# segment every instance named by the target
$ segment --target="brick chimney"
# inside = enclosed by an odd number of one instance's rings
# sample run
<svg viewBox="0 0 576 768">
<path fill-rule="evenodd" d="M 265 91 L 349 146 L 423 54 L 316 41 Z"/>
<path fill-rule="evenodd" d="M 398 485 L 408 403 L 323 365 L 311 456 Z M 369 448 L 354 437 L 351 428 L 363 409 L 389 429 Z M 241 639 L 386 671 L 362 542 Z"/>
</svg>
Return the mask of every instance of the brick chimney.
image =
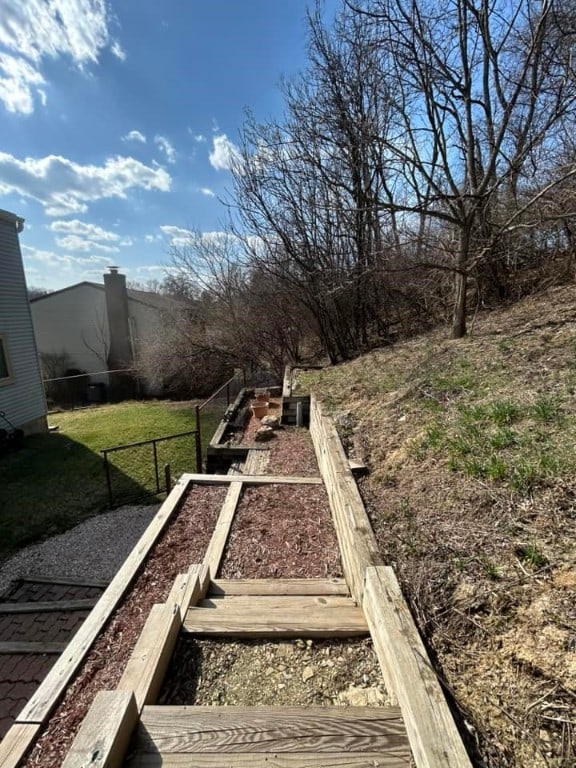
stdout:
<svg viewBox="0 0 576 768">
<path fill-rule="evenodd" d="M 133 362 L 132 346 L 130 336 L 128 306 L 128 300 L 125 275 L 120 274 L 117 266 L 109 266 L 109 273 L 104 274 L 106 306 L 110 340 L 108 359 L 108 366 L 111 371 L 132 366 Z"/>
</svg>

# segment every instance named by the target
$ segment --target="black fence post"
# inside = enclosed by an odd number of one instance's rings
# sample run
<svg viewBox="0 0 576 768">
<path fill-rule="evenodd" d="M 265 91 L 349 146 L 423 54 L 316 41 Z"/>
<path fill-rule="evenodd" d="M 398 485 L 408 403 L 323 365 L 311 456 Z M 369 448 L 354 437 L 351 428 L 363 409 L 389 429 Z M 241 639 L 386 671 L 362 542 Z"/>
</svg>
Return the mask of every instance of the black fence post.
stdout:
<svg viewBox="0 0 576 768">
<path fill-rule="evenodd" d="M 227 408 L 230 404 L 230 383 L 228 382 L 226 386 L 226 390 Z"/>
<path fill-rule="evenodd" d="M 171 475 L 171 470 L 170 465 L 168 462 L 164 467 L 164 472 L 166 491 L 166 495 L 170 494 L 172 488 Z"/>
<path fill-rule="evenodd" d="M 113 496 L 109 465 L 107 453 L 108 452 L 104 451 L 104 467 L 106 475 L 108 493 L 110 508 L 114 507 L 113 506 Z"/>
<path fill-rule="evenodd" d="M 196 454 L 196 467 L 197 473 L 202 473 L 202 446 L 201 429 L 200 408 L 199 404 L 195 406 L 196 416 L 196 436 L 195 440 Z"/>
<path fill-rule="evenodd" d="M 156 440 L 152 440 L 153 448 L 154 464 L 155 472 L 156 488 L 156 492 L 159 493 L 160 491 L 160 486 L 159 473 L 158 464 L 157 447 Z"/>
</svg>

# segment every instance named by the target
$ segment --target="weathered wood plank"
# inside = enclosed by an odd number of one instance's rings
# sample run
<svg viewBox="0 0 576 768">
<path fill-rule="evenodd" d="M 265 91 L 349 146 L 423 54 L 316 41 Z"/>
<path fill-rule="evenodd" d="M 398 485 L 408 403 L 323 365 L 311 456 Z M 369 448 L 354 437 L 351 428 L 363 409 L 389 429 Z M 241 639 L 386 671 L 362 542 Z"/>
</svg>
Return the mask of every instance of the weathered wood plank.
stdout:
<svg viewBox="0 0 576 768">
<path fill-rule="evenodd" d="M 209 568 L 212 579 L 216 577 L 229 534 L 234 517 L 243 489 L 243 483 L 238 481 L 230 483 L 221 511 L 202 563 Z"/>
<path fill-rule="evenodd" d="M 280 595 L 236 595 L 238 596 L 213 597 L 203 600 L 198 604 L 198 608 L 204 608 L 222 611 L 232 611 L 264 612 L 269 610 L 278 611 L 324 611 L 342 607 L 349 608 L 357 608 L 356 602 L 349 597 L 329 595 L 325 596 L 297 595 L 290 596 Z"/>
<path fill-rule="evenodd" d="M 361 604 L 364 588 L 365 568 L 381 565 L 383 561 L 381 556 L 361 497 L 336 430 L 330 419 L 323 415 L 321 407 L 316 398 L 312 395 L 311 406 L 310 431 L 322 477 L 324 481 L 330 504 L 332 515 L 341 552 L 343 569 L 353 597 Z"/>
<path fill-rule="evenodd" d="M 388 690 L 394 693 L 400 705 L 417 768 L 471 768 L 471 762 L 456 727 L 437 677 L 404 598 L 392 567 L 374 567 L 367 570 L 364 607 L 377 653 Z"/>
<path fill-rule="evenodd" d="M 246 459 L 244 467 L 244 473 L 248 475 L 258 475 L 263 474 L 269 462 L 270 456 L 270 451 L 253 450 L 249 450 Z"/>
<path fill-rule="evenodd" d="M 253 752 L 289 753 L 300 752 L 384 752 L 396 749 L 407 754 L 407 739 L 401 716 L 397 709 L 374 708 L 304 707 L 220 707 L 146 707 L 143 711 L 137 737 L 138 747 L 144 752 L 176 753 Z"/>
<path fill-rule="evenodd" d="M 182 618 L 190 606 L 195 604 L 206 595 L 208 589 L 210 584 L 210 574 L 207 566 L 198 564 L 192 564 L 186 574 L 181 574 L 176 578 L 166 603 L 178 605 Z"/>
<path fill-rule="evenodd" d="M 76 634 L 35 693 L 17 718 L 17 722 L 44 722 L 90 647 L 120 601 L 144 560 L 174 513 L 189 485 L 189 481 L 185 477 L 181 477 L 116 575 Z"/>
<path fill-rule="evenodd" d="M 138 712 L 147 704 L 153 703 L 157 696 L 177 640 L 182 623 L 179 607 L 169 603 L 153 605 L 117 687 L 118 691 L 133 692 Z"/>
<path fill-rule="evenodd" d="M 282 397 L 290 397 L 292 393 L 292 368 L 289 364 L 285 366 L 283 381 L 282 392 Z"/>
<path fill-rule="evenodd" d="M 246 485 L 275 484 L 310 485 L 320 485 L 324 482 L 321 477 L 297 477 L 265 475 L 256 476 L 252 475 L 242 475 L 242 482 Z M 210 484 L 221 485 L 225 485 L 232 482 L 238 482 L 237 476 L 231 475 L 205 474 L 183 474 L 181 477 L 190 483 L 200 485 Z"/>
<path fill-rule="evenodd" d="M 308 753 L 304 752 L 292 753 L 226 753 L 224 761 L 221 754 L 195 753 L 193 764 L 194 768 L 393 768 L 408 768 L 411 764 L 410 757 L 404 749 L 394 748 L 394 754 L 370 753 Z M 191 768 L 190 756 L 182 753 L 166 754 L 145 753 L 137 756 L 126 764 L 130 768 Z"/>
<path fill-rule="evenodd" d="M 288 610 L 272 608 L 257 612 L 244 609 L 222 611 L 211 609 L 192 608 L 187 612 L 182 629 L 193 634 L 254 638 L 273 637 L 309 638 L 324 637 L 347 637 L 364 635 L 369 633 L 362 609 L 341 607 L 319 611 L 316 607 L 309 610 Z"/>
<path fill-rule="evenodd" d="M 93 587 L 105 589 L 108 585 L 110 581 L 92 579 L 85 577 L 51 576 L 28 574 L 19 578 L 20 581 L 31 583 L 41 583 L 63 585 L 68 585 L 82 587 Z"/>
<path fill-rule="evenodd" d="M 67 647 L 67 642 L 48 642 L 4 641 L 0 641 L 0 654 L 61 654 Z"/>
<path fill-rule="evenodd" d="M 43 601 L 17 602 L 10 602 L 0 603 L 0 614 L 21 614 L 36 613 L 55 612 L 90 611 L 96 604 L 99 598 L 85 598 L 87 599 Z"/>
<path fill-rule="evenodd" d="M 10 728 L 5 736 L 0 743 L 0 764 L 1 768 L 16 768 L 21 762 L 32 745 L 41 727 L 41 724 L 20 724 L 16 723 Z"/>
<path fill-rule="evenodd" d="M 138 719 L 138 713 L 132 692 L 116 691 L 101 691 L 96 696 L 88 713 L 84 719 L 81 726 L 63 763 L 61 768 L 121 768 L 132 733 Z"/>
<path fill-rule="evenodd" d="M 349 592 L 345 579 L 298 579 L 263 579 L 215 580 L 209 584 L 208 597 L 223 595 L 316 595 L 338 595 L 347 596 Z"/>
</svg>

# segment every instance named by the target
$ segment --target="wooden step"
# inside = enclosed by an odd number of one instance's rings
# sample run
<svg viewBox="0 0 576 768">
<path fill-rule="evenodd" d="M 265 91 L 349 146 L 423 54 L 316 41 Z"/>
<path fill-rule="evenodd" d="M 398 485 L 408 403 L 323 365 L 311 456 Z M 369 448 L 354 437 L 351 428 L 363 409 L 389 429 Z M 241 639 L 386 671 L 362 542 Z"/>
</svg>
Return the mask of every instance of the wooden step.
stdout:
<svg viewBox="0 0 576 768">
<path fill-rule="evenodd" d="M 208 597 L 220 596 L 245 595 L 259 596 L 270 595 L 336 595 L 349 596 L 349 591 L 344 579 L 296 579 L 259 579 L 215 580 L 210 583 L 208 591 Z"/>
<path fill-rule="evenodd" d="M 362 610 L 349 598 L 338 596 L 231 596 L 206 600 L 198 607 L 189 608 L 182 629 L 192 634 L 255 638 L 276 637 L 309 638 L 348 637 L 368 634 L 368 627 Z"/>
<path fill-rule="evenodd" d="M 351 707 L 230 707 L 147 706 L 143 710 L 137 733 L 135 754 L 129 764 L 133 768 L 137 766 L 194 766 L 198 768 L 234 767 L 251 768 L 267 767 L 288 768 L 322 767 L 353 768 L 380 766 L 384 768 L 407 768 L 410 764 L 410 751 L 401 715 L 397 708 Z"/>
</svg>

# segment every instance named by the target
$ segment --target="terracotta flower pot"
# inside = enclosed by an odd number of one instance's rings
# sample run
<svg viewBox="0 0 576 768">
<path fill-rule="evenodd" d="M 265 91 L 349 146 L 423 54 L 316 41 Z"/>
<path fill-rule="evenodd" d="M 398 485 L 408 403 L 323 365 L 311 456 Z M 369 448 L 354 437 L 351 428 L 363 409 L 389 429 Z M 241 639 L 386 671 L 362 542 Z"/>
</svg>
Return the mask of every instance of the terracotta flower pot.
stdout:
<svg viewBox="0 0 576 768">
<path fill-rule="evenodd" d="M 266 402 L 267 404 L 269 395 L 266 393 L 260 393 L 256 395 L 256 401 L 261 403 Z"/>
<path fill-rule="evenodd" d="M 260 419 L 267 415 L 268 411 L 268 402 L 264 402 L 254 401 L 251 406 L 253 414 L 256 418 Z"/>
</svg>

